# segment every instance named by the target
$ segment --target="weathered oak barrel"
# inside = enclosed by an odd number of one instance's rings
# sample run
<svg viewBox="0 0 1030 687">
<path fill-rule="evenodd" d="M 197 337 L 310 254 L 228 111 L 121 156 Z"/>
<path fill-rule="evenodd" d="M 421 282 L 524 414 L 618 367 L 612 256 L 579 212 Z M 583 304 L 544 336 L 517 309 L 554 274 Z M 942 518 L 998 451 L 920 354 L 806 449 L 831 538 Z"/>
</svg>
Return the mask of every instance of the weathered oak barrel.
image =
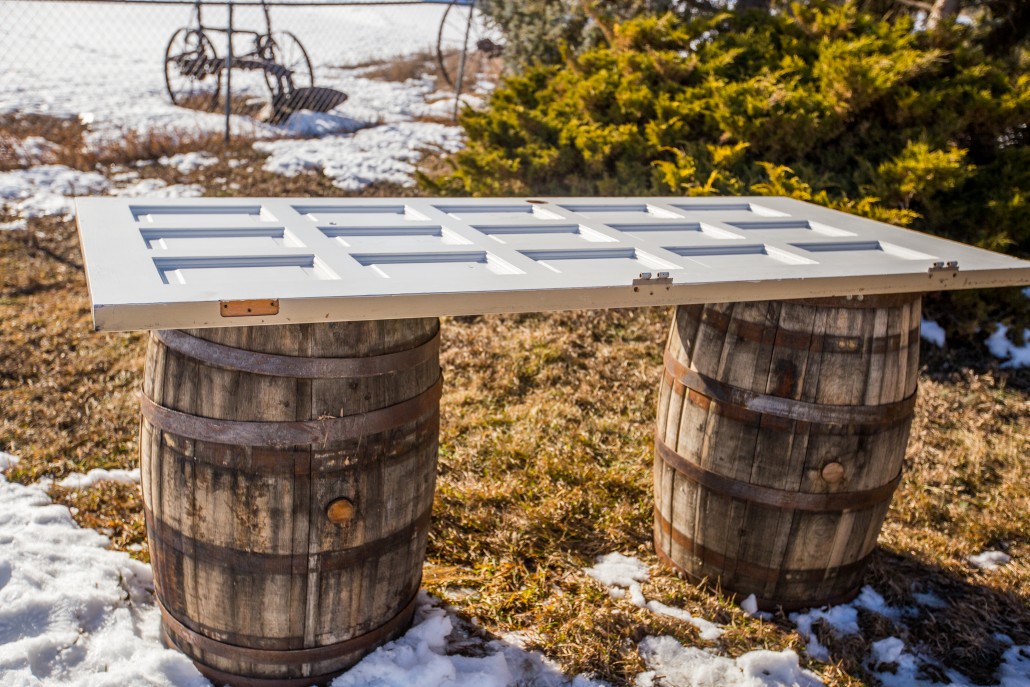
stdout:
<svg viewBox="0 0 1030 687">
<path fill-rule="evenodd" d="M 141 464 L 148 537 L 166 642 L 185 652 L 216 685 L 322 685 L 409 626 L 420 581 L 435 485 L 441 380 L 439 364 L 439 320 L 425 319 L 153 332 L 148 346 L 142 403 Z"/>
<path fill-rule="evenodd" d="M 655 442 L 655 545 L 660 558 L 694 579 L 704 579 L 742 597 L 755 593 L 760 607 L 798 608 L 846 601 L 856 594 L 901 473 L 916 394 L 921 303 L 919 294 L 686 306 L 677 308 L 668 341 L 659 398 Z"/>
</svg>

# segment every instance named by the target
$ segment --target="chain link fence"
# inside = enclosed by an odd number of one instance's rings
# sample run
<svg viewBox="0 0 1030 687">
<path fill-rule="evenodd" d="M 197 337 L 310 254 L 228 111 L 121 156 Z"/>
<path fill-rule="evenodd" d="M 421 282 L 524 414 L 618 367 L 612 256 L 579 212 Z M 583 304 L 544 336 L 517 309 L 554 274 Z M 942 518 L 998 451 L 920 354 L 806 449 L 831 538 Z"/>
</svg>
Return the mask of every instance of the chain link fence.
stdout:
<svg viewBox="0 0 1030 687">
<path fill-rule="evenodd" d="M 401 107 L 407 116 L 444 118 L 454 112 L 455 93 L 472 89 L 485 63 L 500 52 L 474 9 L 474 0 L 405 2 L 292 2 L 288 0 L 231 2 L 174 0 L 0 0 L 0 114 L 36 114 L 78 118 L 90 125 L 94 137 L 119 137 L 130 131 L 219 131 L 270 135 L 270 127 L 283 127 L 297 111 L 328 112 L 344 104 L 348 116 L 373 122 L 388 119 Z M 423 83 L 421 102 L 398 102 L 405 97 L 376 83 L 414 81 Z"/>
</svg>

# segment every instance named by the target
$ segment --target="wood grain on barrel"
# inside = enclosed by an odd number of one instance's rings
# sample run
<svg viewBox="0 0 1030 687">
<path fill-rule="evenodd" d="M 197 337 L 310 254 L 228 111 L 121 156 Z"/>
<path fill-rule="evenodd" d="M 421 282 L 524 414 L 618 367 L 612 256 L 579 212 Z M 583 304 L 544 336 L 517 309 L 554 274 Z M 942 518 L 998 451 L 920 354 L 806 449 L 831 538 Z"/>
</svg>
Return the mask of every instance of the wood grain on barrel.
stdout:
<svg viewBox="0 0 1030 687">
<path fill-rule="evenodd" d="M 356 416 L 359 430 L 344 438 L 282 448 L 203 441 L 156 428 L 145 418 L 142 423 L 141 457 L 143 485 L 158 597 L 169 614 L 188 630 L 229 645 L 273 652 L 308 650 L 338 644 L 372 632 L 407 608 L 419 586 L 435 479 L 439 415 L 435 399 L 430 410 L 381 431 L 359 431 L 375 413 L 436 390 L 440 374 L 437 353 L 409 368 L 389 373 L 340 379 L 300 378 L 218 368 L 170 348 L 153 335 L 148 350 L 143 394 L 157 405 L 192 416 L 231 421 L 294 422 Z M 192 330 L 187 335 L 238 349 L 282 356 L 314 358 L 367 358 L 416 348 L 439 334 L 437 319 L 392 321 Z M 317 677 L 340 672 L 373 647 L 305 661 L 256 660 L 259 654 L 240 652 L 242 658 L 175 642 L 200 664 L 231 675 L 277 679 Z M 354 507 L 352 516 L 333 523 L 326 511 L 330 504 L 344 498 Z"/>
<path fill-rule="evenodd" d="M 836 299 L 681 306 L 677 309 L 668 340 L 666 369 L 660 386 L 656 438 L 676 456 L 715 478 L 706 486 L 673 465 L 655 450 L 655 541 L 658 552 L 692 577 L 719 581 L 723 589 L 745 595 L 753 592 L 764 605 L 802 606 L 840 598 L 857 590 L 866 556 L 872 551 L 889 503 L 890 483 L 900 472 L 909 430 L 918 363 L 920 297 L 909 295 L 851 301 Z M 815 509 L 774 506 L 752 495 L 763 487 L 763 494 L 836 494 L 853 500 L 869 492 L 875 503 Z M 826 411 L 855 419 L 829 421 Z M 706 381 L 708 392 L 689 387 L 698 380 Z M 728 492 L 714 483 L 736 485 Z M 732 403 L 717 393 L 734 394 Z"/>
</svg>

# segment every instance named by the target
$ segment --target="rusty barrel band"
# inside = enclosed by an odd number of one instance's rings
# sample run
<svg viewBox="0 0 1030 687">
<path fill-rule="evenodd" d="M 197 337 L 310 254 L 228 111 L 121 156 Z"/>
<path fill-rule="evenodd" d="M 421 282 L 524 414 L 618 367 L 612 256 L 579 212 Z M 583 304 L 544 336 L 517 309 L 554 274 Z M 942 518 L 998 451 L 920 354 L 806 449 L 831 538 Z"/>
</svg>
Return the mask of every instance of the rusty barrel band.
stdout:
<svg viewBox="0 0 1030 687">
<path fill-rule="evenodd" d="M 662 533 L 695 557 L 703 561 L 702 565 L 720 570 L 734 569 L 735 573 L 763 583 L 788 582 L 810 584 L 817 583 L 829 578 L 845 576 L 862 570 L 867 564 L 871 556 L 870 552 L 856 560 L 839 566 L 819 569 L 779 569 L 766 567 L 748 561 L 730 557 L 707 548 L 674 527 L 655 506 L 654 513 L 655 523 Z M 661 551 L 660 546 L 656 546 L 656 550 Z"/>
<path fill-rule="evenodd" d="M 428 531 L 432 509 L 431 505 L 413 521 L 400 529 L 379 539 L 346 549 L 301 555 L 287 554 L 263 553 L 237 549 L 207 542 L 190 537 L 156 517 L 146 504 L 144 508 L 148 535 L 163 546 L 189 557 L 196 558 L 226 566 L 235 573 L 306 574 L 314 569 L 323 572 L 345 569 L 370 558 L 378 558 L 384 553 L 397 548 L 400 544 Z M 317 564 L 311 566 L 311 559 L 317 559 Z"/>
<path fill-rule="evenodd" d="M 862 587 L 860 583 L 846 592 L 841 594 L 823 598 L 813 601 L 777 601 L 756 596 L 757 607 L 761 610 L 772 610 L 781 609 L 785 611 L 789 611 L 826 606 L 838 605 L 849 602 L 857 596 Z M 706 577 L 700 577 L 685 569 L 659 548 L 657 541 L 655 549 L 657 556 L 663 563 L 695 583 L 707 582 Z"/>
<path fill-rule="evenodd" d="M 854 354 L 894 352 L 901 349 L 903 338 L 900 333 L 876 337 L 847 336 L 781 329 L 774 323 L 767 324 L 745 321 L 715 309 L 705 308 L 694 317 L 720 333 L 730 333 L 740 339 L 764 345 L 816 353 L 826 351 L 844 354 Z M 920 327 L 918 323 L 907 332 L 907 346 L 919 346 Z"/>
<path fill-rule="evenodd" d="M 688 388 L 682 395 L 685 402 L 706 411 L 710 409 L 717 415 L 751 427 L 795 434 L 853 436 L 878 436 L 884 433 L 902 428 L 907 428 L 911 421 L 912 417 L 903 417 L 891 423 L 881 425 L 859 424 L 831 424 L 807 422 L 749 410 L 734 404 L 722 403 Z M 683 385 L 666 370 L 663 370 L 664 380 L 667 385 L 677 384 L 681 389 Z"/>
<path fill-rule="evenodd" d="M 175 644 L 183 643 L 204 653 L 239 662 L 285 666 L 300 665 L 330 660 L 354 653 L 362 653 L 373 648 L 409 623 L 414 612 L 417 599 L 417 591 L 400 611 L 382 625 L 367 633 L 338 643 L 308 649 L 280 650 L 257 649 L 222 642 L 193 631 L 166 609 L 158 599 L 164 627 Z M 317 678 L 309 678 L 310 682 L 303 684 L 311 684 Z"/>
<path fill-rule="evenodd" d="M 212 466 L 217 469 L 244 470 L 249 474 L 308 475 L 314 472 L 324 476 L 353 471 L 353 465 L 336 457 L 339 452 L 355 455 L 352 450 L 318 451 L 309 449 L 293 450 L 251 447 L 249 455 L 241 456 L 235 452 L 240 447 L 216 442 L 194 444 L 188 453 L 166 434 L 160 450 L 163 455 L 171 455 L 177 460 Z M 411 435 L 413 444 L 422 447 L 436 447 L 439 435 L 439 413 L 430 413 L 421 417 Z M 370 451 L 367 455 L 374 461 L 399 459 L 399 464 L 418 457 L 403 440 L 398 441 L 386 434 L 380 434 L 379 438 L 389 447 L 384 453 Z M 141 417 L 141 436 L 156 430 L 145 419 Z M 364 437 L 363 449 L 368 451 L 371 435 Z"/>
<path fill-rule="evenodd" d="M 228 346 L 197 337 L 180 330 L 155 330 L 152 335 L 170 350 L 200 361 L 209 366 L 225 370 L 246 372 L 268 376 L 311 379 L 340 379 L 358 377 L 368 377 L 405 371 L 438 358 L 441 333 L 438 328 L 436 333 L 424 343 L 416 347 L 398 352 L 374 356 L 351 358 L 328 358 L 287 356 L 247 350 Z"/>
<path fill-rule="evenodd" d="M 419 395 L 395 405 L 359 414 L 305 421 L 254 421 L 220 420 L 192 415 L 160 406 L 144 394 L 140 394 L 142 415 L 155 428 L 181 436 L 197 440 L 243 446 L 284 447 L 310 444 L 321 445 L 340 440 L 353 439 L 387 430 L 412 421 L 437 407 L 442 393 L 442 376 L 437 382 Z"/>
<path fill-rule="evenodd" d="M 824 493 L 815 493 L 784 490 L 741 481 L 707 470 L 685 458 L 672 449 L 659 437 L 655 436 L 655 452 L 667 465 L 686 479 L 703 487 L 713 493 L 733 499 L 783 509 L 811 512 L 841 512 L 847 510 L 860 510 L 881 504 L 888 500 L 899 484 L 902 476 L 900 470 L 892 480 L 876 488 L 859 491 Z"/>
<path fill-rule="evenodd" d="M 664 356 L 665 368 L 675 380 L 688 389 L 723 404 L 739 406 L 747 410 L 805 422 L 844 425 L 865 425 L 882 426 L 892 424 L 911 415 L 916 401 L 916 393 L 896 402 L 870 406 L 864 405 L 831 405 L 814 403 L 763 394 L 727 384 L 688 368 L 666 349 Z"/>
<path fill-rule="evenodd" d="M 165 609 L 176 618 L 188 618 L 187 628 L 197 634 L 212 638 L 226 636 L 226 632 L 224 628 L 207 625 L 189 617 L 189 613 L 185 607 L 168 604 Z M 279 637 L 270 639 L 265 635 L 256 635 L 232 632 L 232 644 L 236 646 L 243 646 L 263 651 L 271 643 L 280 644 L 285 640 L 291 643 L 301 641 L 299 637 Z M 405 593 L 400 594 L 404 598 L 417 594 L 421 586 L 421 574 L 412 584 L 407 585 Z M 155 586 L 156 594 L 161 598 L 161 589 Z M 276 648 L 272 651 L 284 650 Z M 286 649 L 288 651 L 297 649 Z M 161 602 L 166 603 L 167 599 Z"/>
</svg>

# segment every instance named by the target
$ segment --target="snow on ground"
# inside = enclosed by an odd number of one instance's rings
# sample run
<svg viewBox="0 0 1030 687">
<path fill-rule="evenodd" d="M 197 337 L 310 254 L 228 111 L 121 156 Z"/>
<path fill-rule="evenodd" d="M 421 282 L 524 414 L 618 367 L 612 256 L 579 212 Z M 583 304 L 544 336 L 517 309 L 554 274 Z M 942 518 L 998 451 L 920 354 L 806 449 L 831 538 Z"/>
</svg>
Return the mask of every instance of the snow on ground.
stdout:
<svg viewBox="0 0 1030 687">
<path fill-rule="evenodd" d="M 945 331 L 936 321 L 923 319 L 920 326 L 920 334 L 921 338 L 935 345 L 940 348 L 944 347 L 946 338 Z"/>
<path fill-rule="evenodd" d="M 266 140 L 300 136 L 321 138 L 317 141 L 291 139 L 259 144 L 258 149 L 272 153 L 265 169 L 292 176 L 303 170 L 320 170 L 332 178 L 337 186 L 350 190 L 383 180 L 410 186 L 414 164 L 425 150 L 454 152 L 463 140 L 459 127 L 415 120 L 449 118 L 453 111 L 453 94 L 438 89 L 434 74 L 395 82 L 365 77 L 376 61 L 433 49 L 445 4 L 429 3 L 423 5 L 327 7 L 274 7 L 273 29 L 291 31 L 300 37 L 313 63 L 317 85 L 339 89 L 350 97 L 330 113 L 295 112 L 283 127 L 274 127 L 243 116 L 232 116 L 232 131 Z M 128 132 L 185 135 L 224 129 L 224 115 L 173 106 L 165 89 L 164 50 L 173 32 L 190 21 L 193 9 L 187 6 L 36 3 L 0 3 L 0 25 L 5 26 L 5 42 L 0 47 L 6 73 L 0 84 L 0 112 L 37 113 L 77 118 L 90 126 L 89 140 L 95 147 L 123 139 Z M 24 229 L 24 218 L 54 215 L 67 216 L 74 210 L 69 195 L 104 193 L 110 186 L 98 175 L 45 164 L 54 145 L 37 135 L 15 143 L 17 159 L 26 165 L 42 165 L 0 176 L 0 210 L 15 216 L 0 229 Z M 199 194 L 189 187 L 157 187 L 148 182 L 115 191 L 122 196 L 188 197 Z M 217 162 L 212 154 L 197 152 L 161 158 L 160 163 L 186 174 Z M 234 71 L 234 89 L 266 98 L 264 82 L 256 72 Z M 257 8 L 239 7 L 234 15 L 237 28 L 263 28 L 263 20 Z M 225 26 L 224 8 L 205 6 L 203 19 L 208 26 Z M 209 31 L 219 56 L 226 52 L 224 34 Z M 241 33 L 233 43 L 236 54 L 249 50 L 248 38 Z M 482 104 L 482 97 L 470 94 L 463 99 L 466 106 Z M 472 88 L 482 95 L 493 84 L 477 81 Z M 55 174 L 60 170 L 64 177 L 36 179 L 39 174 Z"/>
<path fill-rule="evenodd" d="M 40 136 L 30 136 L 22 140 L 4 141 L 11 145 L 14 155 L 20 166 L 27 166 L 52 162 L 53 154 L 56 147 L 53 143 Z"/>
<path fill-rule="evenodd" d="M 551 663 L 537 653 L 529 652 L 502 640 L 491 640 L 482 647 L 488 654 L 480 656 L 447 655 L 448 641 L 461 621 L 442 607 L 425 592 L 420 592 L 420 606 L 416 616 L 416 625 L 404 636 L 379 648 L 360 663 L 333 681 L 331 687 L 486 687 L 505 687 L 512 685 L 531 687 L 605 687 L 605 683 L 582 676 L 569 677 L 564 675 Z"/>
<path fill-rule="evenodd" d="M 172 156 L 163 156 L 159 158 L 158 163 L 165 166 L 172 167 L 182 174 L 188 174 L 196 170 L 205 168 L 214 165 L 218 163 L 218 158 L 210 153 L 202 152 L 178 153 Z"/>
<path fill-rule="evenodd" d="M 42 488 L 9 483 L 0 475 L 0 683 L 6 687 L 120 687 L 131 684 L 152 687 L 212 687 L 180 652 L 165 649 L 159 639 L 160 614 L 153 602 L 151 568 L 107 547 L 110 542 L 98 532 L 76 526 L 67 507 L 52 503 Z M 472 658 L 455 653 L 454 639 L 463 621 L 424 592 L 419 599 L 415 625 L 402 637 L 383 646 L 333 683 L 334 687 L 501 687 L 514 684 L 527 687 L 605 687 L 603 683 L 582 676 L 568 677 L 542 656 L 501 640 L 479 641 Z M 127 478 L 123 471 L 92 471 L 86 475 L 71 476 L 58 484 L 76 480 L 80 489 L 100 479 Z M 0 470 L 16 464 L 18 458 L 0 451 Z"/>
<path fill-rule="evenodd" d="M 759 610 L 756 595 L 752 593 L 740 602 L 740 606 L 743 612 L 750 617 L 766 620 L 771 620 L 775 616 L 771 613 Z"/>
<path fill-rule="evenodd" d="M 1026 367 L 1030 366 L 1030 329 L 1024 329 L 1024 339 L 1025 343 L 1021 346 L 1017 346 L 1007 339 L 1008 328 L 1004 325 L 998 324 L 993 332 L 985 342 L 992 355 L 1004 361 L 1000 367 L 1007 368 Z"/>
<path fill-rule="evenodd" d="M 161 179 L 147 178 L 135 182 L 123 187 L 110 190 L 112 195 L 126 197 L 180 198 L 201 197 L 204 192 L 204 188 L 197 184 L 176 184 L 170 185 Z"/>
<path fill-rule="evenodd" d="M 636 687 L 818 687 L 823 684 L 815 674 L 800 667 L 798 654 L 788 649 L 778 652 L 763 650 L 749 652 L 735 659 L 721 656 L 710 650 L 683 646 L 671 636 L 645 637 L 639 644 L 640 652 L 649 670 L 637 676 Z"/>
<path fill-rule="evenodd" d="M 609 587 L 609 592 L 613 598 L 624 598 L 628 590 L 631 603 L 641 608 L 645 608 L 657 614 L 675 618 L 693 625 L 699 629 L 701 638 L 708 641 L 716 640 L 723 634 L 723 630 L 716 624 L 704 619 L 695 617 L 681 609 L 675 608 L 654 600 L 647 601 L 643 594 L 641 584 L 649 580 L 649 568 L 636 558 L 617 553 L 611 553 L 598 558 L 596 564 L 591 568 L 585 570 L 587 575 Z"/>
<path fill-rule="evenodd" d="M 352 135 L 308 140 L 286 140 L 255 142 L 255 148 L 270 155 L 263 166 L 265 170 L 290 177 L 308 170 L 319 170 L 332 180 L 335 186 L 348 190 L 356 190 L 378 181 L 394 182 L 403 185 L 411 185 L 415 164 L 426 150 L 456 151 L 461 145 L 462 139 L 460 129 L 435 123 L 421 122 L 401 122 L 358 131 Z"/>
<path fill-rule="evenodd" d="M 184 655 L 164 648 L 159 639 L 160 614 L 153 603 L 151 568 L 109 548 L 109 541 L 99 533 L 76 526 L 67 507 L 52 503 L 40 485 L 26 486 L 10 483 L 0 476 L 0 683 L 7 687 L 116 687 L 143 684 L 153 687 L 211 687 Z M 331 684 L 337 687 L 605 687 L 605 683 L 583 676 L 567 676 L 540 654 L 523 649 L 517 636 L 484 641 L 473 627 L 424 591 L 420 596 L 413 627 L 402 637 L 384 645 Z M 815 674 L 800 667 L 795 651 L 754 650 L 734 659 L 723 656 L 712 649 L 683 646 L 675 638 L 649 636 L 638 645 L 647 670 L 636 677 L 636 687 L 818 687 L 822 684 Z M 874 641 L 865 663 L 885 687 L 944 687 L 945 683 L 931 683 L 923 666 L 932 665 L 956 687 L 972 687 L 961 675 L 938 664 L 893 636 Z M 809 640 L 808 652 L 821 660 L 833 660 L 813 635 L 815 622 L 824 621 L 831 631 L 845 636 L 861 632 L 856 617 L 860 608 L 902 622 L 915 616 L 915 610 L 892 608 L 869 586 L 852 603 L 791 615 L 800 633 Z M 621 588 L 650 610 L 654 602 L 645 602 L 639 586 L 650 578 L 647 565 L 637 559 L 616 553 L 601 557 L 586 573 L 605 585 Z M 1007 647 L 997 674 L 1001 687 L 1030 687 L 1030 646 L 1014 645 L 1009 637 L 997 636 Z M 137 471 L 97 470 L 64 478 L 61 485 L 82 489 L 102 480 L 137 481 Z M 0 470 L 18 464 L 16 456 L 0 452 Z M 672 609 L 674 617 L 697 624 L 680 609 Z M 930 607 L 944 603 L 932 595 L 924 595 Z"/>
<path fill-rule="evenodd" d="M 970 681 L 957 671 L 950 669 L 905 643 L 900 637 L 887 637 L 872 643 L 864 664 L 885 687 L 972 687 Z M 820 661 L 832 661 L 833 657 L 815 636 L 815 624 L 821 620 L 832 633 L 842 636 L 853 635 L 862 632 L 858 623 L 858 610 L 862 609 L 892 619 L 896 624 L 905 625 L 907 621 L 918 622 L 919 613 L 916 609 L 891 607 L 875 590 L 866 585 L 855 600 L 846 604 L 790 614 L 789 618 L 796 626 L 798 631 L 807 641 L 806 653 Z M 1030 645 L 1015 646 L 1009 638 L 1001 636 L 1010 645 L 996 674 L 1000 687 L 1030 687 Z M 917 603 L 932 608 L 940 608 L 948 604 L 931 593 L 916 596 Z M 939 682 L 932 676 L 945 677 L 947 682 Z"/>
<path fill-rule="evenodd" d="M 0 48 L 5 64 L 5 77 L 0 83 L 0 112 L 32 112 L 83 118 L 92 122 L 99 138 L 114 138 L 127 131 L 221 131 L 224 124 L 223 114 L 192 111 L 173 106 L 166 91 L 164 67 L 166 47 L 175 29 L 191 23 L 193 7 L 168 5 L 75 4 L 55 2 L 11 3 L 0 4 L 0 25 L 4 26 L 4 43 Z M 339 88 L 342 84 L 322 72 L 328 66 L 351 65 L 432 48 L 445 5 L 429 4 L 409 6 L 327 7 L 277 7 L 272 10 L 273 30 L 289 30 L 300 38 L 314 65 L 318 85 Z M 237 29 L 265 28 L 258 7 L 237 7 L 233 15 Z M 233 117 L 234 128 L 241 133 L 275 135 L 274 129 L 245 117 Z M 204 6 L 204 23 L 209 26 L 226 26 L 225 10 L 217 6 Z M 226 55 L 224 33 L 209 32 L 218 56 Z M 243 72 L 235 79 L 238 88 L 261 82 L 255 74 Z M 248 37 L 240 34 L 234 42 L 234 51 L 239 55 L 250 49 Z"/>
<path fill-rule="evenodd" d="M 649 567 L 637 558 L 617 553 L 610 553 L 598 558 L 594 566 L 585 570 L 586 574 L 606 586 L 627 588 L 636 583 L 642 583 L 649 580 Z M 622 598 L 621 594 L 615 598 Z"/>
<path fill-rule="evenodd" d="M 1010 556 L 1004 552 L 993 550 L 989 550 L 967 557 L 969 564 L 976 568 L 988 571 L 991 571 L 1008 564 L 1011 560 Z"/>
<path fill-rule="evenodd" d="M 108 540 L 95 531 L 77 527 L 66 507 L 53 504 L 41 489 L 9 483 L 0 476 L 0 682 L 7 687 L 100 687 L 145 684 L 155 687 L 200 687 L 209 685 L 183 655 L 162 648 L 158 635 L 159 614 L 151 599 L 152 576 L 149 567 L 123 553 L 107 550 Z"/>
<path fill-rule="evenodd" d="M 0 215 L 6 214 L 15 216 L 15 220 L 0 225 L 0 229 L 26 229 L 25 219 L 54 216 L 70 219 L 74 213 L 74 197 L 107 193 L 118 196 L 135 197 L 147 196 L 166 198 L 203 196 L 204 188 L 195 184 L 183 184 L 169 185 L 161 179 L 137 179 L 124 173 L 119 174 L 122 185 L 115 185 L 98 172 L 83 172 L 60 165 L 43 165 L 26 169 L 0 173 Z M 184 165 L 197 165 L 195 158 L 177 162 Z"/>
<path fill-rule="evenodd" d="M 74 211 L 72 196 L 104 193 L 110 186 L 110 182 L 102 175 L 96 172 L 83 172 L 61 165 L 42 165 L 29 168 L 0 173 L 0 214 L 5 213 L 16 215 L 22 219 L 49 216 L 71 217 Z"/>
<path fill-rule="evenodd" d="M 712 649 L 682 646 L 673 637 L 646 637 L 638 646 L 648 671 L 637 676 L 636 687 L 800 687 L 816 687 L 822 684 L 816 675 L 800 667 L 798 654 L 790 650 L 778 652 L 756 650 L 734 659 L 721 656 Z M 843 636 L 860 634 L 861 630 L 858 620 L 860 610 L 880 615 L 902 625 L 919 617 L 916 608 L 893 608 L 872 588 L 866 585 L 851 603 L 794 613 L 788 616 L 807 643 L 806 654 L 819 661 L 831 662 L 835 659 L 816 635 L 816 624 L 821 624 L 831 632 Z M 898 637 L 887 637 L 871 644 L 865 666 L 887 687 L 972 687 L 967 679 L 907 645 Z M 628 598 L 637 606 L 678 618 L 702 628 L 706 624 L 711 634 L 701 633 L 702 639 L 716 639 L 722 631 L 714 624 L 692 617 L 684 611 L 645 599 L 640 585 L 649 579 L 648 567 L 636 558 L 615 553 L 598 558 L 596 565 L 586 570 L 586 574 L 608 587 L 614 598 Z M 1030 687 L 1030 646 L 1009 646 L 996 676 L 1001 687 Z M 931 608 L 947 607 L 946 602 L 932 594 L 915 595 L 918 604 Z M 1003 563 L 997 552 L 986 552 L 968 560 Z M 757 614 L 757 605 L 751 596 L 740 605 L 748 614 Z M 936 683 L 927 675 L 945 675 L 950 682 Z M 936 670 L 928 674 L 925 666 L 933 666 Z"/>
<path fill-rule="evenodd" d="M 111 469 L 95 468 L 86 473 L 72 472 L 56 482 L 48 477 L 40 478 L 35 485 L 43 489 L 48 489 L 51 484 L 55 484 L 59 487 L 70 489 L 86 489 L 102 482 L 112 482 L 126 484 L 140 483 L 140 473 L 138 469 Z"/>
</svg>

